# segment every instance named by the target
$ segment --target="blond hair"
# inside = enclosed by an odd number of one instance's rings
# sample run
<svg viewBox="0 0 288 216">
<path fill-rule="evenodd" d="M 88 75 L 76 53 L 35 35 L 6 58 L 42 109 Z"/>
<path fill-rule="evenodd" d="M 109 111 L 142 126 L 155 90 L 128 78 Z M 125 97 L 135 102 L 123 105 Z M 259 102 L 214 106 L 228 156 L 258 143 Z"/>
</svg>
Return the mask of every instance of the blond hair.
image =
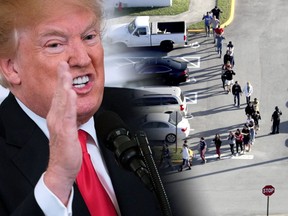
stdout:
<svg viewBox="0 0 288 216">
<path fill-rule="evenodd" d="M 63 10 L 64 11 L 70 7 L 77 7 L 85 9 L 94 13 L 100 25 L 102 21 L 102 0 L 0 0 L 0 58 L 11 58 L 16 55 L 18 44 L 18 31 L 23 28 L 36 26 L 39 23 L 44 20 L 48 17 L 52 16 L 55 11 Z M 8 88 L 8 83 L 3 76 L 0 67 L 0 84 L 5 87 Z"/>
</svg>

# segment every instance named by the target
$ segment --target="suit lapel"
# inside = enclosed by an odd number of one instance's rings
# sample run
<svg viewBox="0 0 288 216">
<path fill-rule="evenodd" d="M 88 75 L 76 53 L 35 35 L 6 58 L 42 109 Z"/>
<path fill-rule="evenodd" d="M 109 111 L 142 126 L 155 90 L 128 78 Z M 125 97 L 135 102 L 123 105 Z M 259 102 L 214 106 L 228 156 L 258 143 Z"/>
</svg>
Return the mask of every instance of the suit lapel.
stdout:
<svg viewBox="0 0 288 216">
<path fill-rule="evenodd" d="M 20 107 L 17 102 L 14 96 L 11 93 L 6 100 L 2 103 L 0 113 L 1 119 L 1 123 L 0 130 L 1 136 L 5 137 L 7 144 L 7 152 L 14 164 L 32 185 L 35 185 L 39 179 L 42 173 L 46 170 L 48 162 L 49 148 L 49 143 L 47 138 L 41 130 L 25 113 Z M 6 129 L 1 130 L 1 126 Z"/>
<path fill-rule="evenodd" d="M 14 96 L 10 94 L 1 105 L 0 110 L 0 134 L 6 141 L 6 150 L 9 158 L 22 175 L 30 184 L 32 189 L 34 188 L 40 177 L 47 168 L 49 157 L 49 141 L 41 130 L 25 113 L 18 104 Z M 76 184 L 74 184 L 73 214 L 76 216 L 83 216 L 90 215 Z"/>
</svg>

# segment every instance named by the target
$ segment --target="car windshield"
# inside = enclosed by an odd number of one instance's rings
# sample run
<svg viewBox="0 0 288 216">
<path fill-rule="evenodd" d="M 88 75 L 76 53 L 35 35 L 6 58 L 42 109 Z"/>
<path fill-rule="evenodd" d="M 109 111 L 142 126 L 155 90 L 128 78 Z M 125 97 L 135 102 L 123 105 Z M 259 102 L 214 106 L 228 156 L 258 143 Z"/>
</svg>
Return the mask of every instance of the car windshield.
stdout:
<svg viewBox="0 0 288 216">
<path fill-rule="evenodd" d="M 130 34 L 134 31 L 136 27 L 135 22 L 135 20 L 133 20 L 128 26 L 128 30 Z"/>
<path fill-rule="evenodd" d="M 182 116 L 180 112 L 172 112 L 170 115 L 169 122 L 172 124 L 176 126 L 176 121 L 178 124 L 181 120 L 182 122 Z"/>
</svg>

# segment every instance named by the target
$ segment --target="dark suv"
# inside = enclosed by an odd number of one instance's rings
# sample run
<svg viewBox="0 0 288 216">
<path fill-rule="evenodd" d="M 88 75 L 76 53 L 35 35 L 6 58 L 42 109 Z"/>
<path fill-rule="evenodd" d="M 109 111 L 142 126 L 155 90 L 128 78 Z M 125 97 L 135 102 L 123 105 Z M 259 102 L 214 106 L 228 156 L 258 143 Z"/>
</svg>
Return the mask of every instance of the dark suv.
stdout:
<svg viewBox="0 0 288 216">
<path fill-rule="evenodd" d="M 135 63 L 134 68 L 137 73 L 143 75 L 149 75 L 157 79 L 160 83 L 167 85 L 177 85 L 182 82 L 185 82 L 189 80 L 189 72 L 187 66 L 187 62 L 183 62 L 175 59 L 169 58 L 147 58 Z"/>
</svg>

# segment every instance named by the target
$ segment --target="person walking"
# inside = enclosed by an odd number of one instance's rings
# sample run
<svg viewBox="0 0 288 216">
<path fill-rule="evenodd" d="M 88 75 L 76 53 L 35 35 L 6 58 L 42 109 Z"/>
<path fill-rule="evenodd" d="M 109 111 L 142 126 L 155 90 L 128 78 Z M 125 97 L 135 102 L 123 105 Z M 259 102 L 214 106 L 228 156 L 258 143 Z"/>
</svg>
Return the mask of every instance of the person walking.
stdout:
<svg viewBox="0 0 288 216">
<path fill-rule="evenodd" d="M 225 86 L 227 90 L 227 94 L 229 94 L 230 91 L 231 93 L 231 89 L 234 81 L 233 80 L 233 75 L 237 75 L 236 74 L 232 69 L 231 65 L 228 65 L 226 70 L 224 74 L 226 80 L 225 81 Z"/>
<path fill-rule="evenodd" d="M 223 57 L 222 56 L 223 39 L 224 41 L 225 37 L 222 35 L 216 35 L 216 51 L 219 55 L 219 58 Z"/>
<path fill-rule="evenodd" d="M 229 131 L 229 134 L 227 138 L 228 142 L 228 143 L 230 146 L 231 156 L 235 156 L 234 155 L 235 150 L 234 152 L 234 146 L 236 142 L 235 139 L 235 137 L 233 131 Z"/>
<path fill-rule="evenodd" d="M 244 150 L 249 152 L 251 147 L 250 144 L 250 130 L 249 132 L 248 124 L 244 124 L 244 126 L 241 132 L 242 132 L 243 136 L 243 140 Z"/>
<path fill-rule="evenodd" d="M 240 97 L 242 94 L 242 90 L 240 85 L 237 80 L 236 82 L 235 80 L 235 84 L 232 87 L 232 93 L 234 97 L 234 106 L 236 106 L 240 107 Z"/>
<path fill-rule="evenodd" d="M 276 105 L 275 110 L 272 115 L 271 117 L 271 121 L 273 121 L 272 127 L 272 131 L 271 134 L 279 133 L 280 119 L 281 114 L 282 116 L 282 111 L 280 110 L 278 106 L 277 107 Z"/>
<path fill-rule="evenodd" d="M 207 161 L 205 157 L 205 154 L 207 149 L 207 145 L 204 137 L 201 137 L 200 140 L 199 144 L 200 156 L 202 160 L 201 164 L 202 163 L 204 163 L 204 165 Z"/>
<path fill-rule="evenodd" d="M 241 154 L 245 153 L 243 151 L 243 136 L 239 128 L 238 128 L 235 133 L 234 136 L 235 134 L 236 148 L 236 154 L 238 157 L 239 153 L 239 146 L 240 148 L 240 154 Z"/>
<path fill-rule="evenodd" d="M 194 153 L 192 149 L 190 148 L 188 148 L 189 156 L 189 162 L 190 166 L 192 166 L 194 155 Z"/>
<path fill-rule="evenodd" d="M 232 66 L 233 68 L 234 66 L 234 57 L 235 56 L 231 55 L 231 51 L 230 50 L 226 50 L 226 52 L 223 58 L 223 63 L 225 64 L 229 61 Z"/>
<path fill-rule="evenodd" d="M 218 155 L 217 159 L 221 159 L 221 154 L 220 150 L 222 142 L 220 135 L 220 134 L 217 133 L 212 141 L 214 142 L 216 149 L 216 154 Z"/>
<path fill-rule="evenodd" d="M 254 98 L 253 102 L 252 100 L 252 104 L 254 108 L 255 112 L 258 111 L 260 111 L 260 104 L 258 99 L 257 98 Z"/>
<path fill-rule="evenodd" d="M 254 146 L 255 138 L 255 134 L 256 136 L 255 129 L 255 123 L 253 118 L 251 118 L 253 117 L 248 115 L 247 123 L 249 131 L 250 138 L 249 140 L 249 144 L 250 148 L 249 151 L 251 151 L 251 148 L 253 144 Z"/>
<path fill-rule="evenodd" d="M 207 12 L 206 15 L 203 15 L 202 20 L 204 20 L 204 25 L 206 36 L 206 37 L 210 37 L 210 30 L 211 20 L 213 19 L 209 12 Z"/>
<path fill-rule="evenodd" d="M 220 18 L 220 13 L 224 12 L 219 8 L 218 7 L 217 5 L 210 11 L 213 15 L 214 16 L 218 19 Z"/>
<path fill-rule="evenodd" d="M 252 103 L 253 102 L 249 102 L 247 106 L 245 108 L 245 115 L 248 116 L 253 116 L 255 113 L 256 112 Z"/>
<path fill-rule="evenodd" d="M 215 29 L 216 29 L 219 24 L 220 26 L 220 22 L 219 19 L 215 18 L 217 17 L 215 16 L 214 15 L 211 21 L 211 23 L 213 38 L 213 42 L 215 45 L 216 41 L 216 36 Z"/>
<path fill-rule="evenodd" d="M 229 51 L 231 56 L 234 56 L 234 46 L 232 42 L 233 41 L 229 41 L 227 45 L 227 51 Z"/>
<path fill-rule="evenodd" d="M 254 113 L 251 114 L 253 119 L 254 119 L 255 127 L 255 134 L 257 134 L 257 131 L 260 130 L 259 121 L 260 119 L 261 121 L 260 108 L 260 104 L 258 99 L 256 98 L 254 98 L 253 102 L 252 100 L 252 105 L 254 109 Z"/>
<path fill-rule="evenodd" d="M 223 35 L 224 33 L 224 28 L 221 27 L 220 23 L 219 23 L 214 31 L 215 31 L 216 36 L 219 35 Z"/>
<path fill-rule="evenodd" d="M 231 67 L 230 62 L 227 62 L 227 64 L 223 64 L 222 67 L 221 74 L 222 86 L 224 91 L 226 91 L 225 88 L 226 77 L 225 72 L 229 66 L 230 67 Z"/>
<path fill-rule="evenodd" d="M 181 152 L 182 154 L 182 163 L 178 171 L 180 172 L 184 169 L 182 168 L 188 167 L 188 170 L 191 170 L 191 167 L 189 162 L 190 154 L 189 156 L 189 151 L 188 147 L 187 140 L 185 140 L 183 145 L 182 148 Z"/>
<path fill-rule="evenodd" d="M 170 151 L 168 146 L 169 145 L 165 143 L 162 148 L 161 157 L 160 163 L 159 164 L 159 168 L 166 168 L 166 165 L 169 165 L 167 166 L 171 168 L 173 167 L 171 161 L 171 156 Z"/>
<path fill-rule="evenodd" d="M 254 118 L 255 128 L 255 134 L 257 134 L 257 133 L 260 129 L 259 120 L 260 122 L 261 118 L 260 111 L 256 111 L 252 116 L 253 120 Z"/>
<path fill-rule="evenodd" d="M 246 98 L 246 100 L 247 106 L 249 104 L 251 96 L 253 93 L 253 87 L 249 81 L 248 81 L 244 87 L 242 91 L 244 94 Z"/>
</svg>

